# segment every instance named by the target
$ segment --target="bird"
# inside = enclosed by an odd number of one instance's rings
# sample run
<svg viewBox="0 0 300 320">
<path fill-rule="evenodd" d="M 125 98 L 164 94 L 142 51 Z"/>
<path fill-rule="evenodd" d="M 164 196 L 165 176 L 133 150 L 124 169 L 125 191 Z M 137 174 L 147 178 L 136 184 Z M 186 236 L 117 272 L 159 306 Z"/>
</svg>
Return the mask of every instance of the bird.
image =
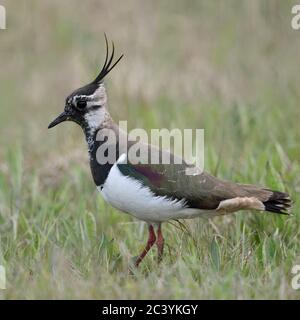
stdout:
<svg viewBox="0 0 300 320">
<path fill-rule="evenodd" d="M 164 239 L 162 229 L 162 223 L 172 220 L 189 219 L 200 217 L 212 218 L 216 216 L 229 214 L 241 210 L 254 210 L 289 215 L 292 205 L 292 201 L 288 193 L 272 190 L 266 187 L 248 184 L 237 183 L 232 181 L 222 180 L 202 170 L 195 174 L 186 174 L 186 168 L 199 169 L 194 165 L 189 164 L 182 159 L 167 150 L 163 150 L 153 145 L 135 141 L 128 141 L 128 134 L 120 129 L 118 125 L 112 118 L 109 112 L 104 79 L 119 62 L 123 55 L 114 61 L 115 46 L 113 40 L 110 44 L 105 34 L 106 54 L 105 60 L 101 70 L 92 82 L 74 91 L 67 97 L 63 112 L 48 125 L 49 129 L 65 121 L 71 121 L 76 123 L 82 128 L 87 143 L 91 173 L 95 184 L 103 199 L 113 207 L 119 210 L 147 223 L 148 229 L 148 239 L 145 247 L 135 260 L 134 265 L 138 267 L 151 248 L 156 244 L 158 261 L 162 261 L 164 248 Z M 135 163 L 129 159 L 129 150 L 135 143 L 140 143 L 144 150 L 149 151 L 142 161 Z M 114 152 L 114 156 L 108 161 L 102 161 L 103 155 L 99 162 L 98 152 L 108 142 L 107 131 L 114 133 L 115 137 L 108 145 Z M 160 161 L 164 155 L 170 156 L 170 163 L 151 163 L 148 155 L 158 151 Z"/>
</svg>

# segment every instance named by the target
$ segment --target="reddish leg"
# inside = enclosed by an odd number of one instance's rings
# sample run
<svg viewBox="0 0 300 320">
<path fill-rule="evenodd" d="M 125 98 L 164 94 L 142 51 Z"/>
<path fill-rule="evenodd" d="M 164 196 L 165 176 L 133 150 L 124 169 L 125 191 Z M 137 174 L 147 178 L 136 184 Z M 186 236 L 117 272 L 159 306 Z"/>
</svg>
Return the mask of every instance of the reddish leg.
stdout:
<svg viewBox="0 0 300 320">
<path fill-rule="evenodd" d="M 138 267 L 141 262 L 144 258 L 148 252 L 154 244 L 156 240 L 156 238 L 153 226 L 151 225 L 149 225 L 149 229 L 148 227 L 149 233 L 148 240 L 145 248 L 141 254 L 140 254 L 135 263 L 135 266 Z"/>
<path fill-rule="evenodd" d="M 157 239 L 156 243 L 158 250 L 158 262 L 161 262 L 163 256 L 164 244 L 164 240 L 161 228 L 161 224 L 158 225 L 157 234 Z"/>
</svg>

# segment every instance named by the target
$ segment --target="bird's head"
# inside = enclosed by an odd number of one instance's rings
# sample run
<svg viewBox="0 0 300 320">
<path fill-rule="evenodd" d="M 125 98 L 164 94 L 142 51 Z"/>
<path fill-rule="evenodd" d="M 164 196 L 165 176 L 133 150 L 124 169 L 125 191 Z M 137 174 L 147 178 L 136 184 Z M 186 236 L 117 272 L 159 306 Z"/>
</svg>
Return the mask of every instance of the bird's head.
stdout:
<svg viewBox="0 0 300 320">
<path fill-rule="evenodd" d="M 82 128 L 94 131 L 99 128 L 105 119 L 107 113 L 106 109 L 107 97 L 103 80 L 106 75 L 110 72 L 121 59 L 124 56 L 122 55 L 113 63 L 114 53 L 114 45 L 112 41 L 112 52 L 109 59 L 109 50 L 107 38 L 105 35 L 106 49 L 106 58 L 103 67 L 95 80 L 87 85 L 76 90 L 67 97 L 64 110 L 60 115 L 49 124 L 48 128 L 51 128 L 64 121 L 73 121 L 80 125 Z"/>
</svg>

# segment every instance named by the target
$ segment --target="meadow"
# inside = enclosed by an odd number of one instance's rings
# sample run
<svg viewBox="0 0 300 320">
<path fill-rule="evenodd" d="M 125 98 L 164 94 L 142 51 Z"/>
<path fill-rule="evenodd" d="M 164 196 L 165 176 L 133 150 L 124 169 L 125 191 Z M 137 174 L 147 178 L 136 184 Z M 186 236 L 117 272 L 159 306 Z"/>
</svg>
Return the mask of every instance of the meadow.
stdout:
<svg viewBox="0 0 300 320">
<path fill-rule="evenodd" d="M 299 299 L 300 295 L 291 285 L 293 265 L 300 264 L 300 215 L 299 211 L 300 173 L 300 83 L 299 70 L 300 32 L 290 28 L 292 1 L 268 0 L 234 1 L 147 1 L 130 0 L 123 4 L 117 1 L 44 0 L 13 1 L 3 0 L 7 13 L 7 30 L 0 30 L 0 262 L 6 267 L 6 290 L 0 290 L 0 299 L 253 299 Z M 103 32 L 115 41 L 117 52 L 126 56 L 106 80 L 110 111 L 115 120 L 128 120 L 129 128 L 203 128 L 205 132 L 205 170 L 222 178 L 244 183 L 254 183 L 289 192 L 295 203 L 290 216 L 256 212 L 243 212 L 211 220 L 197 219 L 163 224 L 166 248 L 163 262 L 158 266 L 154 248 L 133 276 L 127 272 L 133 256 L 141 251 L 147 239 L 147 229 L 145 224 L 106 205 L 94 186 L 89 170 L 87 149 L 81 129 L 71 122 L 48 131 L 47 125 L 64 107 L 65 98 L 71 91 L 93 79 L 103 62 L 105 51 Z"/>
</svg>

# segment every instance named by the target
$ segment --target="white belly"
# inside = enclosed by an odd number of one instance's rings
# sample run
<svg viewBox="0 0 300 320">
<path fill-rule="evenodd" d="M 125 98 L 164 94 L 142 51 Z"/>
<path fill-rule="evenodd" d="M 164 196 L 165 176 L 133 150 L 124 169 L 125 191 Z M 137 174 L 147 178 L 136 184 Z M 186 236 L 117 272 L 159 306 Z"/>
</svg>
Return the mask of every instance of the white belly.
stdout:
<svg viewBox="0 0 300 320">
<path fill-rule="evenodd" d="M 213 212 L 210 210 L 190 209 L 185 207 L 185 200 L 171 200 L 167 197 L 157 196 L 147 187 L 137 180 L 123 175 L 118 168 L 117 164 L 114 164 L 110 171 L 108 176 L 103 186 L 102 187 L 97 187 L 105 200 L 107 202 L 114 207 L 122 211 L 130 214 L 139 219 L 150 222 L 159 222 L 174 219 L 180 219 L 193 218 L 199 216 L 214 216 Z M 125 156 L 125 154 L 121 155 L 117 163 L 121 163 Z"/>
</svg>

